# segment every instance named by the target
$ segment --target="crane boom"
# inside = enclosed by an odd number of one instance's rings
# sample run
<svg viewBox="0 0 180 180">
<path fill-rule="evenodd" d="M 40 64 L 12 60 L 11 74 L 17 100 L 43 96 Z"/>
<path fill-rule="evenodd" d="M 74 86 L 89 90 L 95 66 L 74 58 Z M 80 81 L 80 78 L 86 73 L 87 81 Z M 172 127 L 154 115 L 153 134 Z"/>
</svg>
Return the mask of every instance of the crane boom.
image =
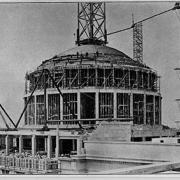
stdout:
<svg viewBox="0 0 180 180">
<path fill-rule="evenodd" d="M 159 13 L 151 16 L 143 19 L 139 21 L 136 22 L 129 27 L 119 30 L 112 32 L 106 34 L 109 35 L 110 35 L 125 31 L 133 28 L 137 23 L 141 23 L 153 18 L 158 16 L 164 14 L 173 10 L 180 9 L 180 3 L 178 2 L 176 2 L 174 7 L 165 11 Z"/>
<path fill-rule="evenodd" d="M 180 3 L 178 2 L 176 2 L 174 7 L 165 11 L 159 13 L 143 19 L 134 23 L 134 19 L 133 18 L 132 24 L 131 26 L 123 29 L 108 33 L 107 34 L 107 35 L 111 35 L 125 31 L 129 30 L 133 28 L 133 59 L 142 63 L 143 61 L 143 40 L 142 23 L 144 22 L 158 16 L 169 12 L 173 10 L 180 9 Z"/>
</svg>

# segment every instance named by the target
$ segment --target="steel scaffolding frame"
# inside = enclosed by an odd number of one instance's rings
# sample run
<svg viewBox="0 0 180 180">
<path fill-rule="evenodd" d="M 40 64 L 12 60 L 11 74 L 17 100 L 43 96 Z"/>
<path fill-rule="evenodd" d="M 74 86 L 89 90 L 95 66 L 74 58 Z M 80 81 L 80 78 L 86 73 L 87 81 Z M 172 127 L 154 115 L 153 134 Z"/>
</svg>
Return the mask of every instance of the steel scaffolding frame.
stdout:
<svg viewBox="0 0 180 180">
<path fill-rule="evenodd" d="M 150 71 L 128 69 L 122 68 L 99 67 L 97 68 L 65 68 L 62 72 L 58 74 L 58 77 L 56 71 L 51 73 L 59 87 L 62 88 L 69 88 L 67 89 L 80 88 L 89 87 L 91 86 L 99 88 L 107 88 L 115 87 L 113 88 L 134 89 L 143 89 L 148 91 L 159 92 L 159 87 L 160 81 L 158 81 L 159 78 L 154 72 Z M 36 82 L 37 77 L 32 74 L 30 74 L 31 78 L 25 80 L 29 81 L 32 80 L 32 81 L 28 83 L 33 87 L 31 87 L 25 90 L 26 93 L 31 92 L 34 86 L 33 82 Z M 48 79 L 46 79 L 47 84 L 47 88 L 54 88 L 54 85 L 52 85 L 52 80 Z M 38 89 L 42 89 L 43 87 L 43 81 L 39 81 L 37 88 Z"/>
</svg>

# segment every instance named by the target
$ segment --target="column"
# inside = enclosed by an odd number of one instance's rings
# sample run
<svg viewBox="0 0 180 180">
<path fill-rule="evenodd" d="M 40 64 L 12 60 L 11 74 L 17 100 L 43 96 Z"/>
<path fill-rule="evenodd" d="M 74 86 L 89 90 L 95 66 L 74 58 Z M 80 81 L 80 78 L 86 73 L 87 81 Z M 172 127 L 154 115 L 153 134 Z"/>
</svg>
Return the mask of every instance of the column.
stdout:
<svg viewBox="0 0 180 180">
<path fill-rule="evenodd" d="M 128 78 L 129 83 L 128 81 L 129 85 L 129 89 L 131 87 L 131 83 L 130 80 L 131 82 L 130 75 L 130 69 L 128 69 L 128 74 L 129 78 L 128 76 L 129 80 Z"/>
<path fill-rule="evenodd" d="M 136 70 L 136 87 L 138 90 L 139 84 L 138 71 L 139 70 Z"/>
<path fill-rule="evenodd" d="M 154 120 L 153 125 L 155 125 L 155 96 L 153 96 L 153 122 Z"/>
<path fill-rule="evenodd" d="M 89 68 L 87 68 L 87 86 L 89 86 Z"/>
<path fill-rule="evenodd" d="M 144 72 L 142 70 L 142 77 L 141 75 L 142 79 L 142 83 L 141 81 L 142 85 L 143 90 L 144 88 L 144 74 L 143 76 Z"/>
<path fill-rule="evenodd" d="M 106 72 L 104 67 L 103 69 L 104 75 L 104 79 L 103 83 L 104 85 L 104 89 L 106 86 L 106 73 L 105 75 Z"/>
<path fill-rule="evenodd" d="M 35 115 L 34 119 L 35 117 L 35 126 L 37 123 L 36 119 L 36 115 L 37 109 L 36 111 L 37 99 L 35 94 L 34 97 L 34 102 L 35 112 L 34 117 Z"/>
<path fill-rule="evenodd" d="M 113 95 L 114 99 L 114 118 L 117 118 L 117 92 L 114 92 L 114 97 Z"/>
<path fill-rule="evenodd" d="M 48 104 L 48 94 L 46 89 L 46 120 L 48 120 L 48 113 L 49 115 L 48 111 L 48 107 L 49 109 Z M 47 85 L 46 83 L 46 87 L 47 89 Z"/>
<path fill-rule="evenodd" d="M 19 138 L 19 153 L 22 153 L 23 146 L 23 142 L 22 135 L 20 135 Z"/>
<path fill-rule="evenodd" d="M 6 149 L 5 154 L 8 155 L 9 153 L 9 135 L 6 135 L 5 140 Z"/>
<path fill-rule="evenodd" d="M 144 124 L 146 124 L 146 94 L 144 92 Z"/>
<path fill-rule="evenodd" d="M 98 85 L 98 71 L 96 66 L 95 71 L 95 87 L 99 86 Z"/>
<path fill-rule="evenodd" d="M 123 77 L 121 81 L 123 89 L 124 87 L 125 89 L 125 82 L 126 84 L 125 79 L 125 70 L 126 69 L 122 68 Z"/>
<path fill-rule="evenodd" d="M 150 72 L 148 72 L 148 83 L 147 87 L 148 86 L 147 88 L 149 91 L 150 87 Z"/>
<path fill-rule="evenodd" d="M 113 83 L 112 81 L 112 87 L 114 87 L 115 83 L 115 69 L 113 67 L 112 72 L 112 79 Z"/>
<path fill-rule="evenodd" d="M 52 150 L 52 139 L 50 135 L 48 135 L 47 142 L 47 157 L 50 158 L 51 158 Z"/>
<path fill-rule="evenodd" d="M 130 96 L 130 117 L 133 117 L 133 93 L 131 93 Z"/>
<path fill-rule="evenodd" d="M 72 140 L 73 146 L 73 151 L 75 151 L 75 139 Z"/>
<path fill-rule="evenodd" d="M 63 85 L 64 83 L 63 88 L 67 87 L 67 79 L 66 75 L 67 73 L 67 69 L 63 69 L 64 78 L 63 81 Z"/>
<path fill-rule="evenodd" d="M 77 119 L 81 119 L 81 115 L 80 111 L 81 111 L 80 98 L 80 92 L 77 92 Z"/>
<path fill-rule="evenodd" d="M 45 142 L 44 147 L 45 145 L 45 150 L 47 153 L 48 149 L 48 141 L 47 143 L 48 139 L 49 138 L 45 138 L 44 140 Z"/>
<path fill-rule="evenodd" d="M 32 145 L 32 155 L 33 157 L 36 153 L 36 135 L 32 135 L 32 139 L 31 137 L 32 143 L 31 142 Z"/>
<path fill-rule="evenodd" d="M 80 83 L 81 81 L 80 76 L 81 78 L 80 74 L 81 72 L 79 68 L 78 69 L 78 87 L 80 87 Z"/>
<path fill-rule="evenodd" d="M 61 95 L 60 96 L 60 120 L 63 120 L 63 99 Z M 63 122 L 62 123 L 63 125 Z M 61 123 L 60 122 L 60 124 L 61 124 Z"/>
<path fill-rule="evenodd" d="M 159 83 L 158 87 L 159 85 L 158 89 L 159 89 L 158 91 L 160 94 L 161 90 L 160 92 L 161 88 L 161 84 L 160 83 L 161 83 L 160 78 L 162 77 L 158 76 L 159 80 Z"/>
<path fill-rule="evenodd" d="M 83 139 L 79 138 L 77 140 L 77 155 L 80 155 L 81 153 L 82 144 L 82 140 Z"/>
<path fill-rule="evenodd" d="M 159 96 L 159 125 L 163 124 L 162 123 L 162 118 L 161 120 L 162 116 L 161 118 L 162 106 L 162 98 L 163 97 Z"/>
<path fill-rule="evenodd" d="M 96 98 L 95 96 L 96 102 L 96 119 L 100 118 L 99 117 L 99 94 L 100 93 L 96 92 Z"/>
<path fill-rule="evenodd" d="M 58 158 L 59 156 L 59 125 L 57 123 L 57 128 L 56 141 L 56 148 L 55 157 Z"/>
</svg>

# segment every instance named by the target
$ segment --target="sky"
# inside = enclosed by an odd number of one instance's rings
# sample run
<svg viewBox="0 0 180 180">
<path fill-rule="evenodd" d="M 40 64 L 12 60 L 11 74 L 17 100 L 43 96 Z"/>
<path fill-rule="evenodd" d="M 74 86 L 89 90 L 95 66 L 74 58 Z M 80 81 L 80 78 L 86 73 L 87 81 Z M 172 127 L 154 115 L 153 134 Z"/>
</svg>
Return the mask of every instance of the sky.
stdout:
<svg viewBox="0 0 180 180">
<path fill-rule="evenodd" d="M 23 99 L 25 83 L 25 73 L 34 69 L 44 60 L 48 59 L 66 50 L 75 46 L 75 34 L 77 26 L 77 3 L 0 3 L 0 102 L 5 108 L 14 121 L 16 122 L 22 112 L 24 103 Z M 162 120 L 163 124 L 175 127 L 174 120 L 180 120 L 180 110 L 174 99 L 180 98 L 180 81 L 177 74 L 173 69 L 180 66 L 180 10 L 176 12 L 171 11 L 143 23 L 143 29 L 144 63 L 156 70 L 161 77 L 162 109 Z M 132 24 L 132 12 L 136 21 L 140 20 L 171 8 L 174 6 L 174 2 L 106 2 L 106 15 L 107 33 L 128 27 Z M 132 30 L 108 36 L 108 45 L 121 51 L 132 57 L 133 51 L 133 45 Z"/>
</svg>

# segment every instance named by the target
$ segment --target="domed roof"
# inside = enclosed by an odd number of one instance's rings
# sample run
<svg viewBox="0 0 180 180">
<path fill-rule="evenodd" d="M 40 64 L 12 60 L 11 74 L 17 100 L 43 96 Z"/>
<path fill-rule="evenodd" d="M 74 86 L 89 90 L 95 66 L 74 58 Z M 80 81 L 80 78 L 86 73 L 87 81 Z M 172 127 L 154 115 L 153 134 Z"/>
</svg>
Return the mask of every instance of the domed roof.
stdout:
<svg viewBox="0 0 180 180">
<path fill-rule="evenodd" d="M 70 56 L 77 55 L 77 52 L 80 56 L 80 54 L 85 55 L 88 53 L 88 57 L 89 56 L 96 54 L 98 51 L 98 53 L 101 57 L 101 60 L 103 57 L 104 61 L 108 56 L 108 60 L 112 61 L 116 60 L 116 63 L 123 65 L 130 66 L 139 67 L 148 68 L 149 70 L 149 67 L 145 65 L 145 64 L 138 61 L 134 60 L 128 56 L 124 53 L 116 49 L 106 46 L 101 45 L 97 45 L 87 44 L 89 45 L 85 45 L 77 46 L 73 48 L 67 50 L 61 53 L 56 56 L 58 58 L 65 56 Z"/>
<path fill-rule="evenodd" d="M 118 66 L 126 66 L 130 67 L 151 69 L 150 67 L 149 67 L 145 64 L 141 62 L 134 60 L 128 56 L 124 53 L 116 49 L 106 46 L 101 45 L 97 45 L 87 44 L 89 45 L 85 45 L 77 46 L 73 48 L 67 50 L 57 55 L 56 55 L 50 59 L 43 61 L 41 65 L 37 68 L 44 68 L 45 65 L 48 68 L 52 68 L 55 66 L 63 65 L 67 63 L 69 61 L 72 66 L 74 62 L 77 66 L 77 63 L 82 63 L 77 59 L 79 58 L 83 58 L 83 62 L 87 62 L 90 63 L 90 62 L 94 63 L 94 58 L 96 55 L 96 61 L 99 63 L 110 63 L 110 65 L 114 64 Z"/>
<path fill-rule="evenodd" d="M 112 55 L 121 56 L 128 57 L 127 55 L 122 52 L 118 50 L 107 46 L 97 45 L 80 45 L 82 46 L 77 46 L 68 50 L 65 51 L 59 54 L 58 56 L 62 56 L 73 55 L 77 54 L 77 52 L 80 54 L 84 54 L 88 53 L 91 54 L 95 54 L 97 52 L 101 54 L 108 55 Z"/>
</svg>

